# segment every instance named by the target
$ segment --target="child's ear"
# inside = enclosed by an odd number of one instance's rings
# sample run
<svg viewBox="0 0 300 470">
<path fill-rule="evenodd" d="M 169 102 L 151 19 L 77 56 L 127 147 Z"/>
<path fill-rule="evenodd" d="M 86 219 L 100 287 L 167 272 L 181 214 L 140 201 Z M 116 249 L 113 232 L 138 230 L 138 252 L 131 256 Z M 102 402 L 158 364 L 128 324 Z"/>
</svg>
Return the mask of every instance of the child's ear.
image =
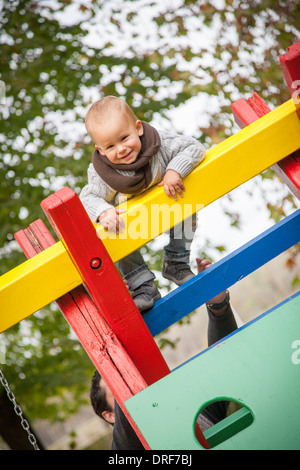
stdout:
<svg viewBox="0 0 300 470">
<path fill-rule="evenodd" d="M 137 120 L 136 123 L 136 128 L 139 136 L 142 136 L 144 131 L 143 130 L 142 122 L 139 120 Z"/>
<path fill-rule="evenodd" d="M 98 150 L 102 155 L 103 153 L 103 152 L 99 146 L 95 145 L 95 149 Z"/>
</svg>

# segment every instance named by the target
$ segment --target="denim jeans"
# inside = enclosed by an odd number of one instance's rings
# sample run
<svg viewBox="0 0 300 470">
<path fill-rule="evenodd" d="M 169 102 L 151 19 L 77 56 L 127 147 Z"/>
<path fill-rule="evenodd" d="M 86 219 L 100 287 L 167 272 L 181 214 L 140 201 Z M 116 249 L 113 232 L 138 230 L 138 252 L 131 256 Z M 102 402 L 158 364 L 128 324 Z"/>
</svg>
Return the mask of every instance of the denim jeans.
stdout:
<svg viewBox="0 0 300 470">
<path fill-rule="evenodd" d="M 196 227 L 196 214 L 194 214 L 183 222 L 177 225 L 169 231 L 170 241 L 164 248 L 164 256 L 163 260 L 169 262 L 180 261 L 188 264 L 189 262 L 191 244 L 193 240 Z M 155 276 L 148 267 L 139 251 L 137 250 L 116 263 L 123 276 L 127 281 L 130 290 L 135 290 L 144 283 L 155 279 Z"/>
</svg>

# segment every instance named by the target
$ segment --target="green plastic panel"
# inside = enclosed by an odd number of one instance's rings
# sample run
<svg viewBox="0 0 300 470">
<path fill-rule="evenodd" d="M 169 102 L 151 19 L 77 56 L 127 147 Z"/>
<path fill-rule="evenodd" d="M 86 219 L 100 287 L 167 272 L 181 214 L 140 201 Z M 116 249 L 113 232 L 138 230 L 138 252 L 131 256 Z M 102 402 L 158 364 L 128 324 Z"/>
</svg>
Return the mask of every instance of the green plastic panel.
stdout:
<svg viewBox="0 0 300 470">
<path fill-rule="evenodd" d="M 183 365 L 167 376 L 126 401 L 125 405 L 150 446 L 154 450 L 180 449 L 184 450 L 203 449 L 196 439 L 194 432 L 194 423 L 199 411 L 210 401 L 225 398 L 237 401 L 249 408 L 254 416 L 254 421 L 250 426 L 216 446 L 214 449 L 259 450 L 300 449 L 300 364 L 293 360 L 295 353 L 293 346 L 300 337 L 300 292 L 271 311 L 265 314 L 216 345 Z"/>
</svg>

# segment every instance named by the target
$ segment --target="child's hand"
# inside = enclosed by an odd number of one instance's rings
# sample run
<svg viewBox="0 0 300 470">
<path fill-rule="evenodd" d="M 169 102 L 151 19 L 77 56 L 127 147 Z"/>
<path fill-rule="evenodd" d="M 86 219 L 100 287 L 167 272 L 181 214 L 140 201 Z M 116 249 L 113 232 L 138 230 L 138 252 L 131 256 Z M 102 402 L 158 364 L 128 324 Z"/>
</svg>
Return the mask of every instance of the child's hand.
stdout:
<svg viewBox="0 0 300 470">
<path fill-rule="evenodd" d="M 177 196 L 177 192 L 182 198 L 183 196 L 183 191 L 185 191 L 185 188 L 180 175 L 177 171 L 173 170 L 167 170 L 163 179 L 158 185 L 159 186 L 163 186 L 166 193 L 168 197 L 172 197 L 176 200 L 178 199 Z"/>
<path fill-rule="evenodd" d="M 101 214 L 98 219 L 100 223 L 101 223 L 105 230 L 116 233 L 121 233 L 125 227 L 125 224 L 123 220 L 119 215 L 119 214 L 124 213 L 127 211 L 123 209 L 118 209 L 112 208 L 107 210 L 102 213 Z"/>
</svg>

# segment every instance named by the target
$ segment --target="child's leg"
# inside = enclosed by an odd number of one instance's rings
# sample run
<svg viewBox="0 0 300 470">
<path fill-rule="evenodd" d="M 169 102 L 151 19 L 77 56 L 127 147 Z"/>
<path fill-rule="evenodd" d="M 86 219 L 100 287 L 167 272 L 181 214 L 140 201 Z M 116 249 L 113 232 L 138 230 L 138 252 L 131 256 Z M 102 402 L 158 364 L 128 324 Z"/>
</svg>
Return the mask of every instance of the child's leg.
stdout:
<svg viewBox="0 0 300 470">
<path fill-rule="evenodd" d="M 143 258 L 138 250 L 127 256 L 116 263 L 122 274 L 125 280 L 127 280 L 128 284 L 130 290 L 134 290 L 145 282 L 150 281 L 155 279 L 155 275 L 150 271 Z"/>
<path fill-rule="evenodd" d="M 183 260 L 189 263 L 189 260 L 191 244 L 193 240 L 196 228 L 196 214 L 193 215 L 181 223 L 180 223 L 170 230 L 170 240 L 169 244 L 164 247 L 165 252 L 164 259 L 174 260 L 179 259 Z"/>
<path fill-rule="evenodd" d="M 154 282 L 155 276 L 148 267 L 139 251 L 135 251 L 118 262 L 116 263 L 128 285 L 129 290 L 133 291 L 132 297 L 137 307 L 141 312 L 152 307 L 155 301 L 158 300 L 161 296 Z"/>
<path fill-rule="evenodd" d="M 189 266 L 190 256 L 190 249 L 196 228 L 196 213 L 170 230 L 170 243 L 164 247 L 163 274 L 164 277 L 174 282 L 179 286 L 194 276 Z"/>
</svg>

